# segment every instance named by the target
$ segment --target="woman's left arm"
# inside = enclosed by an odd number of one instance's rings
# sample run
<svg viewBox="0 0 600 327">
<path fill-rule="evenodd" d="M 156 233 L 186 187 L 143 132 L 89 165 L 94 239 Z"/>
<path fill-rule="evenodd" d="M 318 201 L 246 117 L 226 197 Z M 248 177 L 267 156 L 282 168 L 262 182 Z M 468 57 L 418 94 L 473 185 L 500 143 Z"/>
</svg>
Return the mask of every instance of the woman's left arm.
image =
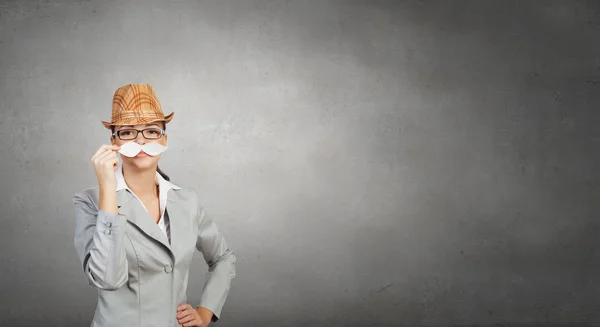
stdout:
<svg viewBox="0 0 600 327">
<path fill-rule="evenodd" d="M 232 249 L 229 248 L 223 236 L 219 230 L 215 222 L 207 216 L 204 209 L 198 201 L 198 209 L 197 213 L 198 225 L 198 235 L 196 244 L 196 248 L 201 252 L 208 266 L 208 274 L 207 279 L 204 284 L 200 301 L 197 311 L 205 322 L 205 326 L 209 321 L 216 322 L 219 318 L 230 289 L 231 281 L 235 276 L 235 266 L 236 258 Z"/>
</svg>

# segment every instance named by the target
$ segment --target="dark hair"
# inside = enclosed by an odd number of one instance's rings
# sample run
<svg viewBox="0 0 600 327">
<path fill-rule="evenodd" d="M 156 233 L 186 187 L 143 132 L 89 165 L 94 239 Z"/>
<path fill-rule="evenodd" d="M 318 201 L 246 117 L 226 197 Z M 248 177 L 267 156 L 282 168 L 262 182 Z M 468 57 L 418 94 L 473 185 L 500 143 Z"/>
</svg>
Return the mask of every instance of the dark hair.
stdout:
<svg viewBox="0 0 600 327">
<path fill-rule="evenodd" d="M 157 171 L 165 180 L 170 181 L 170 177 L 159 168 L 157 164 Z M 115 126 L 113 124 L 111 127 L 111 131 L 114 135 L 115 130 Z M 166 123 L 163 122 L 163 128 L 166 132 Z"/>
</svg>

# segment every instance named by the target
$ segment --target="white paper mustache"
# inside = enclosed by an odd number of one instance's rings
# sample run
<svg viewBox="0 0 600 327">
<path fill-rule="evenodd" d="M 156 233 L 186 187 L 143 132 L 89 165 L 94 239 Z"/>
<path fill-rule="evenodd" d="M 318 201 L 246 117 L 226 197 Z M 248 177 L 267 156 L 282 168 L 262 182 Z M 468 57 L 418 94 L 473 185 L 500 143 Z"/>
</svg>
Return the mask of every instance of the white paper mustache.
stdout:
<svg viewBox="0 0 600 327">
<path fill-rule="evenodd" d="M 160 144 L 156 143 L 148 143 L 143 145 L 143 146 L 135 142 L 129 142 L 124 144 L 123 144 L 118 152 L 128 157 L 134 157 L 143 150 L 146 153 L 152 156 L 155 156 L 164 152 L 168 149 L 168 146 L 164 146 Z"/>
</svg>

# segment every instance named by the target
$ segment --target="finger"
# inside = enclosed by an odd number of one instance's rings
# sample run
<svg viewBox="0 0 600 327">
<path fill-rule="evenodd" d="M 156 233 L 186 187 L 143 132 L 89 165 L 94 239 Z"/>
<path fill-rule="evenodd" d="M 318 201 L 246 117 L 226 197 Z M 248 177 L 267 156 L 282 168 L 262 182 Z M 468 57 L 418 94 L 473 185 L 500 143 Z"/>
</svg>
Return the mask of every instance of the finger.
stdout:
<svg viewBox="0 0 600 327">
<path fill-rule="evenodd" d="M 185 327 L 194 326 L 202 326 L 202 321 L 198 319 L 194 319 L 188 322 L 183 323 L 182 326 L 187 326 Z"/>
<path fill-rule="evenodd" d="M 107 152 L 118 151 L 120 148 L 120 146 L 116 145 L 102 145 L 94 154 L 91 159 L 91 161 L 94 161 L 95 159 L 96 158 L 102 154 Z"/>
<path fill-rule="evenodd" d="M 93 164 L 96 166 L 102 165 L 103 163 L 110 154 L 111 153 L 103 153 L 101 154 L 93 160 Z"/>
<path fill-rule="evenodd" d="M 110 152 L 110 151 L 100 155 L 96 160 L 96 164 L 104 165 L 105 164 L 109 165 L 110 164 L 118 163 L 118 159 L 117 155 L 113 152 Z"/>
<path fill-rule="evenodd" d="M 188 322 L 190 322 L 196 320 L 196 317 L 192 316 L 194 315 L 191 315 L 178 319 L 178 323 L 182 324 Z"/>
<path fill-rule="evenodd" d="M 183 324 L 184 327 L 188 327 L 201 326 L 201 323 L 195 320 L 194 321 L 188 322 Z"/>
<path fill-rule="evenodd" d="M 191 316 L 193 317 L 196 312 L 195 310 L 191 309 L 188 308 L 180 312 L 180 313 L 176 316 L 184 318 L 183 317 Z"/>
<path fill-rule="evenodd" d="M 191 315 L 178 319 L 178 323 L 181 324 L 197 321 L 198 321 L 197 317 L 194 316 L 194 315 Z"/>
<path fill-rule="evenodd" d="M 120 149 L 121 147 L 117 145 L 112 145 L 104 144 L 97 150 L 94 156 L 96 156 L 107 151 L 112 151 Z"/>
<path fill-rule="evenodd" d="M 176 316 L 178 319 L 181 318 L 188 316 L 190 313 L 190 311 L 188 310 L 181 310 L 180 312 L 179 310 Z"/>
<path fill-rule="evenodd" d="M 179 305 L 177 308 L 178 311 L 180 311 L 188 309 L 193 309 L 191 305 L 186 303 Z"/>
<path fill-rule="evenodd" d="M 98 156 L 98 155 L 107 151 L 107 147 L 110 145 L 101 145 L 92 156 L 92 160 Z"/>
<path fill-rule="evenodd" d="M 113 155 L 113 153 L 116 157 L 116 152 L 115 152 L 111 150 L 106 150 L 106 151 L 99 154 L 96 158 L 98 160 L 99 160 L 106 157 L 106 156 Z"/>
<path fill-rule="evenodd" d="M 97 159 L 98 161 L 94 163 L 96 169 L 101 168 L 99 167 L 106 168 L 111 167 L 117 169 L 120 164 L 120 162 L 117 156 L 113 154 L 112 156 L 110 155 L 106 156 L 105 158 Z"/>
</svg>

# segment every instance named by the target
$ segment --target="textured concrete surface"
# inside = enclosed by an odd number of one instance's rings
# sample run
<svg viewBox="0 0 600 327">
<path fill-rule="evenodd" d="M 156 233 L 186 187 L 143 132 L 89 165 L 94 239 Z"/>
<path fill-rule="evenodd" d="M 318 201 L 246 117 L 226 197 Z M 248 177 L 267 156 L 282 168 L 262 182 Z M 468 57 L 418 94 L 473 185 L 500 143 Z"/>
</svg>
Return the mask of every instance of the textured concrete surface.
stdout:
<svg viewBox="0 0 600 327">
<path fill-rule="evenodd" d="M 599 208 L 600 3 L 596 1 L 174 1 L 145 0 L 37 1 L 0 1 L 0 277 L 0 326 L 87 326 L 93 314 L 97 293 L 85 283 L 73 245 L 72 194 L 96 183 L 88 158 L 110 135 L 99 122 L 109 117 L 112 92 L 121 84 L 145 81 L 154 85 L 167 113 L 176 112 L 168 129 L 170 145 L 160 164 L 176 184 L 197 187 L 210 214 L 215 218 L 238 255 L 238 272 L 220 326 L 565 326 L 579 323 L 600 324 Z M 188 295 L 192 303 L 198 301 L 206 267 L 197 255 Z"/>
</svg>

